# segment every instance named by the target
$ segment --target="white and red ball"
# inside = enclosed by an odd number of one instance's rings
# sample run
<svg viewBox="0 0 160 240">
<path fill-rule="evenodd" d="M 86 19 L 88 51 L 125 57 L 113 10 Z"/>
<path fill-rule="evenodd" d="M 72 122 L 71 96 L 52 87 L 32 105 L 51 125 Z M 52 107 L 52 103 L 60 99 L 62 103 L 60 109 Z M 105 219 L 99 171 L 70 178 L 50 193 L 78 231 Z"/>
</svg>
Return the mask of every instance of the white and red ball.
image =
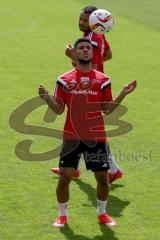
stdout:
<svg viewBox="0 0 160 240">
<path fill-rule="evenodd" d="M 112 15 L 109 11 L 103 9 L 99 9 L 97 10 L 96 10 L 90 15 L 89 20 L 89 25 L 91 30 L 97 33 L 105 34 L 103 33 L 108 32 L 112 29 L 114 23 L 114 19 Z"/>
</svg>

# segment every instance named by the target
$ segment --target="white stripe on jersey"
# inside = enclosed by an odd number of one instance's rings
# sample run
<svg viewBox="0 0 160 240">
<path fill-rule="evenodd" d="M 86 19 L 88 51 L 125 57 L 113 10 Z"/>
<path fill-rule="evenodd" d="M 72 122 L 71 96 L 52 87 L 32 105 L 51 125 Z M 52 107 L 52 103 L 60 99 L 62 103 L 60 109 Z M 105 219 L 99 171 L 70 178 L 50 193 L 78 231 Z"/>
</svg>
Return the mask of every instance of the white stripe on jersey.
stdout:
<svg viewBox="0 0 160 240">
<path fill-rule="evenodd" d="M 88 37 L 91 42 L 92 39 L 93 31 L 91 31 L 88 36 Z"/>
<path fill-rule="evenodd" d="M 67 83 L 62 79 L 60 78 L 56 81 L 59 82 L 64 86 L 67 86 Z"/>
<path fill-rule="evenodd" d="M 101 90 L 105 87 L 111 83 L 111 80 L 108 80 L 101 85 Z"/>
<path fill-rule="evenodd" d="M 96 47 L 98 47 L 98 45 L 95 41 L 91 41 L 92 45 Z"/>
<path fill-rule="evenodd" d="M 91 41 L 92 45 L 98 47 L 98 46 L 97 42 L 93 41 L 92 40 L 93 31 L 91 31 L 88 36 L 89 40 Z"/>
</svg>

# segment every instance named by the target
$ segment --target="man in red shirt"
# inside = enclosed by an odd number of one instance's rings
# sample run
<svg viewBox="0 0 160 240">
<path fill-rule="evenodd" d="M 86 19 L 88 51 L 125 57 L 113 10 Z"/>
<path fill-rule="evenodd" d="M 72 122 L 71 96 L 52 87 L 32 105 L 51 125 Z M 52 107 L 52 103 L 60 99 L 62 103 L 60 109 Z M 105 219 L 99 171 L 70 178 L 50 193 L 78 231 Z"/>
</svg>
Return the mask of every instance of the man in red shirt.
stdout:
<svg viewBox="0 0 160 240">
<path fill-rule="evenodd" d="M 106 207 L 109 191 L 108 175 L 109 163 L 108 159 L 109 155 L 108 144 L 107 144 L 102 113 L 107 114 L 111 113 L 119 104 L 123 100 L 127 94 L 131 93 L 136 88 L 136 82 L 135 80 L 125 86 L 116 98 L 112 99 L 111 86 L 111 79 L 106 75 L 93 69 L 91 62 L 93 55 L 92 44 L 90 40 L 86 38 L 80 38 L 75 42 L 74 47 L 75 54 L 77 61 L 77 67 L 69 72 L 61 75 L 57 82 L 54 98 L 50 97 L 45 87 L 41 85 L 39 88 L 39 94 L 41 98 L 45 100 L 48 105 L 56 114 L 60 114 L 63 112 L 66 105 L 68 109 L 67 113 L 66 122 L 64 127 L 63 142 L 59 163 L 60 171 L 60 176 L 58 182 L 56 191 L 59 211 L 59 215 L 57 219 L 52 225 L 56 227 L 64 227 L 67 223 L 67 205 L 69 198 L 69 185 L 79 161 L 79 156 L 83 154 L 87 170 L 93 170 L 97 183 L 97 219 L 103 224 L 112 226 L 116 225 L 115 221 L 106 213 Z"/>
<path fill-rule="evenodd" d="M 93 68 L 101 72 L 104 72 L 104 61 L 110 60 L 112 57 L 112 52 L 108 42 L 105 38 L 105 35 L 103 34 L 98 34 L 90 30 L 89 23 L 89 17 L 91 13 L 98 9 L 94 6 L 88 6 L 81 10 L 79 21 L 79 28 L 83 33 L 83 37 L 85 37 L 89 38 L 92 43 L 93 49 L 93 57 L 92 62 Z M 66 55 L 73 60 L 73 61 L 76 65 L 76 60 L 74 55 L 74 51 L 73 47 L 69 44 L 66 49 Z"/>
<path fill-rule="evenodd" d="M 110 60 L 112 57 L 112 52 L 108 42 L 107 41 L 104 34 L 98 34 L 90 30 L 89 23 L 89 17 L 92 12 L 96 10 L 97 10 L 97 8 L 93 6 L 87 6 L 81 11 L 79 19 L 79 28 L 83 33 L 83 37 L 87 37 L 92 43 L 93 49 L 93 53 L 92 64 L 93 68 L 103 73 L 104 71 L 104 61 Z M 109 156 L 110 160 L 110 161 L 109 182 L 111 183 L 115 180 L 122 177 L 123 173 L 115 161 L 115 160 L 111 152 Z M 70 58 L 71 58 L 74 65 L 76 66 L 76 58 L 74 54 L 74 48 L 69 44 L 66 49 L 66 55 Z M 79 177 L 80 175 L 79 165 L 78 168 L 75 172 L 74 177 Z M 59 174 L 59 169 L 57 168 L 52 168 L 52 172 L 58 174 Z"/>
</svg>

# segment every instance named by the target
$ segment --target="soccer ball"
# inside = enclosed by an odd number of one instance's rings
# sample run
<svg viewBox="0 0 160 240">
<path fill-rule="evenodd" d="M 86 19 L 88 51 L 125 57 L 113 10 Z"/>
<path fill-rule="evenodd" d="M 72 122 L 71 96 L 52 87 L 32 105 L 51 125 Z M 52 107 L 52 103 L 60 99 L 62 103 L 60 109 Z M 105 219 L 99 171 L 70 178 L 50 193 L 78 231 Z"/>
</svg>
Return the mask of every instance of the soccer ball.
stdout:
<svg viewBox="0 0 160 240">
<path fill-rule="evenodd" d="M 90 15 L 89 20 L 89 25 L 91 30 L 97 33 L 105 34 L 103 33 L 108 32 L 112 29 L 114 22 L 114 20 L 112 14 L 106 10 L 102 9 L 97 9 L 99 10 L 96 10 Z"/>
</svg>

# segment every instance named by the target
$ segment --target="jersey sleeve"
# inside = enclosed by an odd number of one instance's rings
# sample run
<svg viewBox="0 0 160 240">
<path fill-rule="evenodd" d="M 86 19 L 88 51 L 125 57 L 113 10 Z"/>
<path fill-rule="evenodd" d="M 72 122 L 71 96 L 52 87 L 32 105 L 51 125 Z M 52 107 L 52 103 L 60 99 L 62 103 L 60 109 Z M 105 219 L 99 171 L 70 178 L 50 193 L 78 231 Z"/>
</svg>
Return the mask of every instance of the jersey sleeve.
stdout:
<svg viewBox="0 0 160 240">
<path fill-rule="evenodd" d="M 64 87 L 64 82 L 63 84 L 61 79 L 58 79 L 56 85 L 54 92 L 54 99 L 57 103 L 60 102 L 64 102 L 62 103 L 66 104 L 66 95 L 64 89 L 65 85 Z"/>
<path fill-rule="evenodd" d="M 105 36 L 103 36 L 104 44 L 104 52 L 103 57 L 105 58 L 106 55 L 108 50 L 110 49 L 109 43 L 108 42 L 105 38 Z"/>
<path fill-rule="evenodd" d="M 93 53 L 92 64 L 98 64 L 99 62 L 99 51 L 98 47 L 93 46 Z"/>
<path fill-rule="evenodd" d="M 98 35 L 95 36 L 95 34 L 93 34 L 91 41 L 93 48 L 93 53 L 92 64 L 96 64 L 99 65 L 99 63 L 101 55 L 101 37 L 100 39 Z"/>
<path fill-rule="evenodd" d="M 109 79 L 105 79 L 107 80 L 103 82 L 101 86 L 102 96 L 102 102 L 108 102 L 113 101 L 112 93 L 111 88 L 111 80 Z"/>
</svg>

